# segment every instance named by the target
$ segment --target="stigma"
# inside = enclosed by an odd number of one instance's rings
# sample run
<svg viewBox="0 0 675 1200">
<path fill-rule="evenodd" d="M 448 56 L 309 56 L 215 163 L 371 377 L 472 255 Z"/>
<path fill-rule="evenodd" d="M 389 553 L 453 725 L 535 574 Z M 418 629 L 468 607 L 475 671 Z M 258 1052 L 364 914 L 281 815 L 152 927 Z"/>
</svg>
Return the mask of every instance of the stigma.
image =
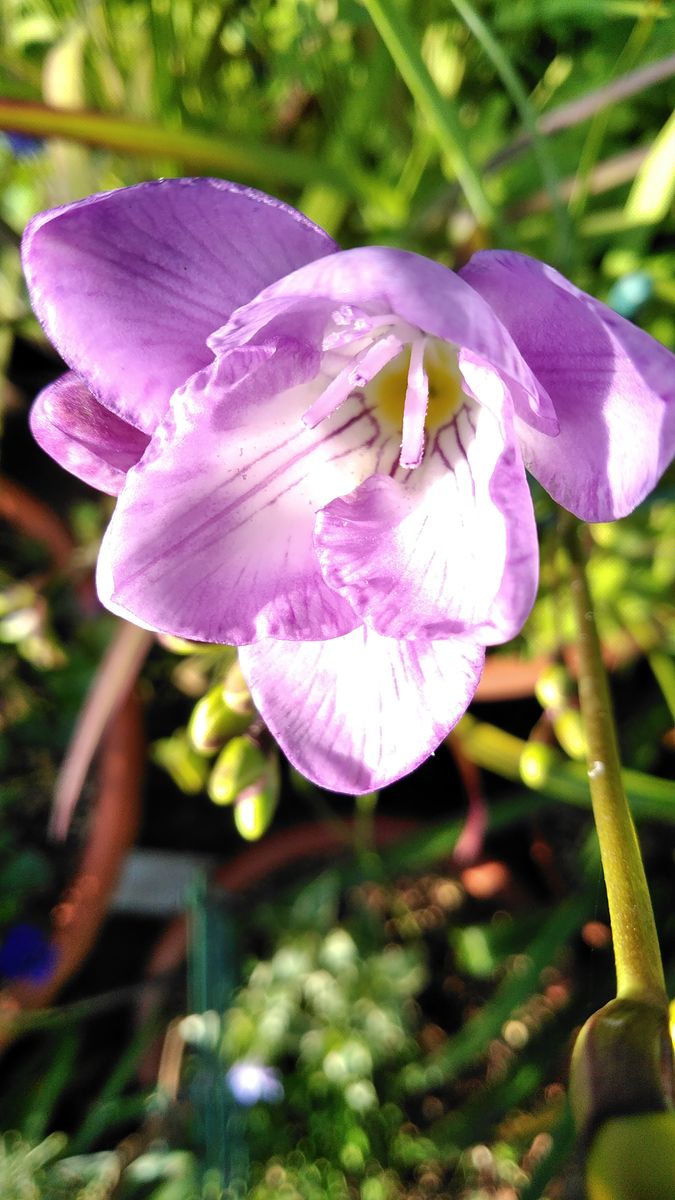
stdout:
<svg viewBox="0 0 675 1200">
<path fill-rule="evenodd" d="M 366 399 L 374 405 L 377 416 L 402 431 L 400 465 L 406 469 L 413 469 L 421 464 L 424 452 L 426 430 L 434 432 L 452 420 L 467 398 L 462 391 L 462 379 L 455 347 L 439 339 L 420 335 L 384 367 L 370 382 L 365 389 Z"/>
</svg>

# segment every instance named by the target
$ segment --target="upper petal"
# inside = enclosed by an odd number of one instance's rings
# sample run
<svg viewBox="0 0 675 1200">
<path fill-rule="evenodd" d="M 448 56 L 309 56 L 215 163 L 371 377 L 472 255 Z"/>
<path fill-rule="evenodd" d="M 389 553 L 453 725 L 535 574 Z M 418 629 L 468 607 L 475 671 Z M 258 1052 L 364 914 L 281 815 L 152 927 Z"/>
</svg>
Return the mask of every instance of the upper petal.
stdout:
<svg viewBox="0 0 675 1200">
<path fill-rule="evenodd" d="M 68 373 L 40 392 L 32 407 L 30 417 L 31 430 L 38 444 L 63 467 L 95 488 L 116 496 L 122 489 L 128 470 L 140 460 L 148 444 L 148 436 L 100 405 L 82 381 L 73 373 Z"/>
<path fill-rule="evenodd" d="M 544 387 L 534 376 L 504 325 L 477 291 L 449 269 L 427 258 L 401 250 L 387 247 L 366 247 L 340 252 L 310 263 L 265 289 L 248 311 L 234 313 L 231 324 L 219 333 L 219 338 L 227 339 L 231 332 L 241 327 L 256 327 L 256 312 L 261 312 L 260 324 L 267 313 L 276 313 L 278 300 L 307 296 L 395 315 L 411 326 L 470 351 L 493 366 L 516 385 L 513 390 L 514 403 L 523 420 L 553 435 L 557 432 L 557 418 Z"/>
<path fill-rule="evenodd" d="M 336 637 L 359 623 L 347 602 L 325 584 L 312 546 L 312 533 L 316 511 L 342 490 L 349 491 L 371 471 L 379 431 L 362 401 L 352 400 L 332 423 L 312 432 L 299 419 L 316 388 L 317 355 L 303 344 L 285 341 L 274 347 L 250 347 L 235 351 L 192 378 L 172 399 L 172 414 L 156 432 L 143 461 L 131 471 L 106 534 L 99 557 L 98 588 L 102 601 L 113 611 L 147 627 L 198 640 L 237 644 L 271 636 L 291 639 Z"/>
<path fill-rule="evenodd" d="M 23 246 L 24 267 L 35 312 L 65 361 L 85 378 L 96 397 L 123 418 L 150 434 L 162 416 L 173 390 L 213 359 L 205 342 L 235 308 L 251 300 L 261 289 L 310 260 L 333 252 L 334 241 L 295 210 L 259 192 L 215 179 L 167 179 L 102 194 L 36 216 L 26 230 Z"/>
<path fill-rule="evenodd" d="M 258 710 L 293 765 L 317 785 L 339 792 L 358 794 L 384 787 L 416 767 L 433 752 L 468 707 L 479 681 L 484 659 L 484 648 L 464 639 L 407 642 L 383 637 L 362 626 L 347 635 L 325 642 L 292 643 L 268 640 L 240 648 L 240 662 Z"/>
<path fill-rule="evenodd" d="M 628 514 L 650 492 L 675 452 L 675 357 L 661 345 L 601 303 L 582 292 L 549 266 L 514 252 L 484 251 L 474 256 L 462 272 L 464 278 L 483 295 L 511 333 L 522 354 L 553 400 L 560 426 L 560 435 L 553 440 L 519 422 L 517 428 L 527 467 L 559 503 L 586 521 L 606 521 Z"/>
<path fill-rule="evenodd" d="M 489 644 L 507 641 L 520 630 L 535 600 L 538 574 L 538 550 L 533 510 L 522 462 L 509 426 L 497 420 L 491 411 L 468 400 L 453 420 L 436 434 L 420 468 L 394 479 L 381 474 L 372 476 L 349 495 L 335 499 L 318 515 L 315 536 L 318 557 L 327 583 L 344 597 L 368 625 L 387 638 L 443 638 L 458 634 Z M 480 392 L 476 371 L 471 383 Z"/>
</svg>

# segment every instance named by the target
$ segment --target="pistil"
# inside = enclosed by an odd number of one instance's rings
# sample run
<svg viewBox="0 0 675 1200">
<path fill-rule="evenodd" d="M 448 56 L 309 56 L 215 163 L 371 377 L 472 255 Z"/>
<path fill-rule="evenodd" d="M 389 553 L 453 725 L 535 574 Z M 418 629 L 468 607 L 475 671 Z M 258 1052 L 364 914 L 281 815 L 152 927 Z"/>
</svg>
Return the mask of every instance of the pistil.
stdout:
<svg viewBox="0 0 675 1200">
<path fill-rule="evenodd" d="M 400 464 L 403 468 L 412 469 L 419 466 L 423 458 L 425 438 L 425 423 L 429 397 L 429 382 L 424 360 L 427 338 L 419 337 L 411 344 L 410 359 L 403 413 Z"/>
</svg>

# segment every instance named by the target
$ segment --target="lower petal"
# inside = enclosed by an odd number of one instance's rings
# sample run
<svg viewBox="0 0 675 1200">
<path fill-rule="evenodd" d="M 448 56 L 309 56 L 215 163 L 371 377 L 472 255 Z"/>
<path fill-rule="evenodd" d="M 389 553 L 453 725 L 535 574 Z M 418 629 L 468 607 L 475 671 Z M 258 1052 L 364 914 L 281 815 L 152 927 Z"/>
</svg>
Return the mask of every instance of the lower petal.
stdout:
<svg viewBox="0 0 675 1200">
<path fill-rule="evenodd" d="M 187 638 L 219 643 L 239 644 L 270 636 L 292 639 L 334 637 L 353 629 L 359 621 L 344 600 L 325 585 L 311 542 L 316 511 L 342 490 L 351 490 L 372 468 L 373 444 L 379 430 L 362 402 L 350 401 L 332 421 L 312 432 L 299 419 L 315 394 L 316 358 L 298 343 L 288 343 L 265 357 L 260 348 L 239 350 L 193 378 L 173 398 L 173 418 L 158 429 L 141 466 L 131 472 L 103 542 L 98 569 L 98 591 L 106 606 L 141 625 Z"/>
<path fill-rule="evenodd" d="M 451 423 L 438 432 L 422 465 L 401 480 L 382 475 L 371 476 L 351 494 L 334 500 L 318 515 L 315 536 L 318 556 L 327 584 L 343 596 L 364 622 L 385 637 L 430 639 L 465 635 L 488 645 L 508 640 L 520 630 L 535 600 L 538 571 L 538 549 L 532 505 L 522 463 L 512 436 L 488 410 L 474 404 L 465 406 Z"/>
<path fill-rule="evenodd" d="M 362 626 L 347 635 L 325 642 L 292 643 L 267 640 L 240 649 L 240 662 L 258 710 L 294 767 L 318 785 L 341 793 L 360 794 L 383 787 L 414 769 L 435 750 L 468 707 L 478 684 L 484 661 L 483 648 L 468 640 L 406 642 L 382 637 Z"/>
<path fill-rule="evenodd" d="M 526 465 L 557 502 L 586 521 L 606 521 L 628 514 L 650 492 L 675 453 L 675 357 L 652 338 L 573 285 L 551 268 L 516 252 L 488 251 L 477 254 L 462 271 L 462 277 L 483 295 L 512 336 L 525 360 L 551 396 L 560 423 L 559 437 L 551 438 L 518 420 L 517 429 Z"/>
<path fill-rule="evenodd" d="M 73 373 L 68 373 L 44 389 L 37 397 L 31 410 L 30 423 L 33 435 L 40 446 L 65 469 L 92 486 L 111 495 L 117 495 L 123 487 L 128 470 L 140 460 L 149 442 L 148 436 L 100 405 L 82 381 Z"/>
</svg>

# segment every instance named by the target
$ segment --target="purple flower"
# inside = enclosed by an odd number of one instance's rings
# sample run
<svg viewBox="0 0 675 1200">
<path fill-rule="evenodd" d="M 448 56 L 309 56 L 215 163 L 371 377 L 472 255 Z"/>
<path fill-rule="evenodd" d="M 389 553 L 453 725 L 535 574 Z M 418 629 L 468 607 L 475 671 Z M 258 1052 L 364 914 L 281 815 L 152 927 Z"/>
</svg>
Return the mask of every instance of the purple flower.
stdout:
<svg viewBox="0 0 675 1200">
<path fill-rule="evenodd" d="M 481 673 L 485 646 L 510 640 L 522 627 L 536 594 L 538 551 L 525 467 L 566 507 L 586 520 L 605 521 L 628 513 L 650 492 L 675 447 L 675 359 L 663 347 L 541 263 L 511 252 L 479 252 L 459 274 L 417 255 L 378 246 L 341 252 L 328 236 L 291 209 L 262 194 L 216 180 L 167 180 L 95 197 L 34 218 L 24 238 L 25 267 L 35 311 L 72 371 L 38 396 L 31 419 L 39 443 L 68 469 L 119 499 L 100 552 L 98 592 L 110 610 L 151 629 L 200 640 L 237 644 L 256 705 L 292 762 L 308 777 L 334 790 L 359 793 L 384 785 L 410 770 L 434 750 L 468 706 Z"/>
<path fill-rule="evenodd" d="M 46 936 L 36 927 L 27 923 L 18 923 L 6 931 L 0 947 L 0 975 L 11 980 L 27 980 L 34 983 L 43 983 L 51 976 L 57 961 L 56 950 Z"/>
</svg>

